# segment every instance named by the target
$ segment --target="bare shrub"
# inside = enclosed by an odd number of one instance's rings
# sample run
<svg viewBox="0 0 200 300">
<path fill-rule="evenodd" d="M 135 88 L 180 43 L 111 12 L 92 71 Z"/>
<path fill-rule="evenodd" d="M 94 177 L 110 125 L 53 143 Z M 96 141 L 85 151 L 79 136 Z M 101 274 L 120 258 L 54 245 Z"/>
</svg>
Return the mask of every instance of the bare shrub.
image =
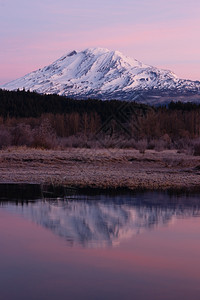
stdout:
<svg viewBox="0 0 200 300">
<path fill-rule="evenodd" d="M 89 139 L 87 142 L 88 149 L 89 148 L 94 149 L 101 148 L 100 145 L 99 141 L 95 139 Z"/>
<path fill-rule="evenodd" d="M 152 149 L 150 150 L 155 149 L 155 145 L 156 141 L 155 139 L 152 139 L 148 141 L 148 146 L 147 144 L 148 149 Z"/>
<path fill-rule="evenodd" d="M 98 143 L 100 146 L 100 148 L 115 148 L 117 145 L 117 140 L 115 138 L 108 136 L 103 137 L 105 138 L 99 139 L 98 138 Z"/>
<path fill-rule="evenodd" d="M 198 139 L 198 140 L 194 142 L 194 148 L 193 155 L 196 156 L 200 156 L 200 139 Z"/>
<path fill-rule="evenodd" d="M 0 128 L 0 149 L 5 148 L 3 147 L 7 147 L 11 145 L 11 135 L 8 129 L 4 128 Z"/>
<path fill-rule="evenodd" d="M 155 149 L 154 147 L 155 151 L 161 152 L 159 151 L 162 151 L 167 148 L 167 144 L 164 140 L 160 139 L 160 140 L 155 141 Z"/>
<path fill-rule="evenodd" d="M 64 138 L 61 138 L 57 141 L 59 141 L 59 146 L 62 148 L 90 148 L 90 146 L 86 137 L 79 135 L 75 136 L 75 135 Z"/>
<path fill-rule="evenodd" d="M 183 152 L 184 152 L 184 150 L 188 149 L 191 145 L 191 140 L 187 137 L 185 138 L 181 138 L 177 139 L 174 141 L 174 145 L 175 149 L 179 150 Z"/>
<path fill-rule="evenodd" d="M 74 135 L 66 138 L 59 138 L 59 146 L 62 148 L 71 148 L 69 147 L 78 148 L 94 148 L 92 149 L 101 148 L 115 148 L 119 149 L 128 148 L 135 148 L 135 141 L 136 140 L 132 139 L 129 140 L 119 136 L 117 137 L 112 137 L 103 135 L 98 137 L 94 136 L 76 135 L 75 137 Z"/>
<path fill-rule="evenodd" d="M 12 145 L 17 146 L 21 146 L 25 145 L 30 147 L 33 141 L 32 131 L 30 127 L 30 125 L 27 125 L 23 123 L 20 123 L 11 129 L 12 141 Z"/>
<path fill-rule="evenodd" d="M 58 139 L 59 145 L 61 149 L 68 148 L 72 148 L 72 141 L 71 137 L 67 137 L 65 138 L 60 138 Z"/>
<path fill-rule="evenodd" d="M 140 153 L 144 154 L 146 149 L 147 149 L 147 146 L 148 144 L 146 139 L 141 139 L 143 140 L 139 140 L 136 144 L 136 149 L 138 149 Z"/>
<path fill-rule="evenodd" d="M 95 140 L 97 140 L 96 146 L 97 145 L 99 145 L 100 148 L 114 148 L 119 149 L 134 148 L 135 146 L 135 140 L 133 139 L 127 139 L 129 138 L 122 136 L 124 135 L 120 135 L 116 136 L 103 136 Z"/>
<path fill-rule="evenodd" d="M 136 142 L 134 138 L 129 138 L 131 139 L 127 138 L 122 139 L 120 141 L 122 142 L 117 144 L 119 145 L 119 148 L 128 149 L 135 149 L 136 147 Z"/>
<path fill-rule="evenodd" d="M 58 145 L 58 141 L 55 132 L 51 126 L 49 121 L 48 119 L 44 119 L 39 127 L 34 129 L 33 132 L 33 140 L 31 146 L 36 148 L 53 149 L 57 147 Z"/>
</svg>

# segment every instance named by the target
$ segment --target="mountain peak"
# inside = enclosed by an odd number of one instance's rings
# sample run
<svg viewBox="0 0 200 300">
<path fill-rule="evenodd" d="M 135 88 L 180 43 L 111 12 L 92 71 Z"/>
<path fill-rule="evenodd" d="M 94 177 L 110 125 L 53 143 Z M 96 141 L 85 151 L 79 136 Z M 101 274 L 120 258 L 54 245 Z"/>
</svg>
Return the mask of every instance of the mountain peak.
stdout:
<svg viewBox="0 0 200 300">
<path fill-rule="evenodd" d="M 111 51 L 105 48 L 88 48 L 78 53 L 75 49 L 54 62 L 50 65 L 39 70 L 28 74 L 1 87 L 10 90 L 23 89 L 48 94 L 55 93 L 61 95 L 78 98 L 91 98 L 129 100 L 134 99 L 135 95 L 139 93 L 157 94 L 162 93 L 166 95 L 175 94 L 189 94 L 187 93 L 198 94 L 200 91 L 200 82 L 180 79 L 171 71 L 159 69 L 142 63 L 133 58 L 124 55 L 118 51 Z"/>
<path fill-rule="evenodd" d="M 100 53 L 105 53 L 110 52 L 110 50 L 106 48 L 100 47 L 89 47 L 88 49 L 87 47 L 84 51 L 83 49 L 83 52 L 87 52 Z"/>
<path fill-rule="evenodd" d="M 97 55 L 103 55 L 109 52 L 110 52 L 107 48 L 95 47 L 90 47 L 92 48 L 88 48 L 80 52 L 80 53 L 84 53 L 86 55 L 91 55 L 91 54 L 96 56 Z"/>
<path fill-rule="evenodd" d="M 67 56 L 69 57 L 77 54 L 78 53 L 74 50 L 70 52 Z"/>
</svg>

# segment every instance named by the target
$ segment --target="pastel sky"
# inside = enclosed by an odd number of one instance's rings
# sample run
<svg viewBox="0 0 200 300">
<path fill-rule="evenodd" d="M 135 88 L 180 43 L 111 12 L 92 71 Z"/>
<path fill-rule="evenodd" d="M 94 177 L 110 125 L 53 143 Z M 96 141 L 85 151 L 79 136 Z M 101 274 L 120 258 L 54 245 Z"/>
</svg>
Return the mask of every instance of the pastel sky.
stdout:
<svg viewBox="0 0 200 300">
<path fill-rule="evenodd" d="M 200 0 L 194 0 L 101 0 L 33 0 L 0 0 L 0 85 L 49 64 L 71 50 L 82 50 L 89 47 L 103 47 L 113 50 L 118 50 L 147 64 L 172 70 L 181 78 L 200 80 Z"/>
</svg>

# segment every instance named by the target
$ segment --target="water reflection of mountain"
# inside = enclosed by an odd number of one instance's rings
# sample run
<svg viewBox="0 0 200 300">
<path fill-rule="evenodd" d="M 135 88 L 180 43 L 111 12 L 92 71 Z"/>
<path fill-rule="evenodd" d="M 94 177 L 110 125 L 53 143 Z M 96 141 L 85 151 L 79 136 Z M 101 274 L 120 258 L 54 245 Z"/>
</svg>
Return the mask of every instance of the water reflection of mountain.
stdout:
<svg viewBox="0 0 200 300">
<path fill-rule="evenodd" d="M 122 239 L 129 238 L 146 230 L 152 229 L 158 226 L 166 225 L 178 218 L 193 217 L 200 216 L 200 201 L 199 197 L 179 197 L 175 196 L 171 197 L 168 195 L 160 193 L 149 193 L 141 195 L 129 196 L 125 195 L 116 197 L 105 196 L 87 197 L 80 196 L 76 199 L 68 201 L 66 200 L 41 200 L 33 202 L 28 202 L 22 205 L 22 202 L 17 205 L 10 202 L 2 204 L 4 208 L 15 213 L 20 213 L 25 217 L 44 227 L 49 229 L 57 235 L 66 239 L 71 245 L 80 244 L 86 247 L 97 246 L 101 247 L 108 246 L 113 246 L 119 243 Z"/>
</svg>

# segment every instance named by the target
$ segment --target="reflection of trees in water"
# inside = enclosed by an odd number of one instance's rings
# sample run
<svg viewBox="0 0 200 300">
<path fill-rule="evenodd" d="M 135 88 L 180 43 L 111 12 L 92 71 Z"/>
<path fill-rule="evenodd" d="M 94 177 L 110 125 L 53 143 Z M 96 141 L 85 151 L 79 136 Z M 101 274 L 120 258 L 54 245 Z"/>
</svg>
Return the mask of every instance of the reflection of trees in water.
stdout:
<svg viewBox="0 0 200 300">
<path fill-rule="evenodd" d="M 197 199 L 190 201 L 183 199 L 174 198 L 166 199 L 166 194 L 165 196 L 151 199 L 148 197 L 134 197 L 129 199 L 123 196 L 113 199 L 105 197 L 100 200 L 82 200 L 66 201 L 60 200 L 50 201 L 39 201 L 23 205 L 14 205 L 10 203 L 4 204 L 4 208 L 11 210 L 15 213 L 19 213 L 44 227 L 49 229 L 56 234 L 66 239 L 71 245 L 76 244 L 80 244 L 84 246 L 100 246 L 100 247 L 118 244 L 123 238 L 128 238 L 145 230 L 152 229 L 156 227 L 168 224 L 171 220 L 177 218 L 194 217 L 200 215 L 200 201 Z"/>
</svg>

